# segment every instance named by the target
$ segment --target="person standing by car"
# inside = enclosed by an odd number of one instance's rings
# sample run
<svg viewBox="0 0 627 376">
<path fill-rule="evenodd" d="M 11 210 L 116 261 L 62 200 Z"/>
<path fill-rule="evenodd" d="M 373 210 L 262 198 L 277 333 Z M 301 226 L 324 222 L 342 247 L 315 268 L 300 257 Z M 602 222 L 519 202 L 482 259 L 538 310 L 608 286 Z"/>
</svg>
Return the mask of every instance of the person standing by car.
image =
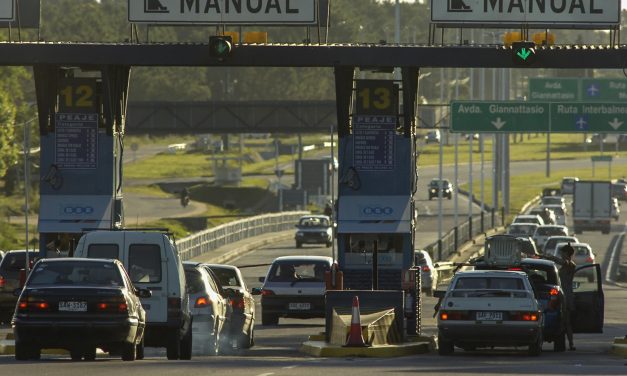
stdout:
<svg viewBox="0 0 627 376">
<path fill-rule="evenodd" d="M 564 327 L 569 344 L 569 350 L 572 351 L 576 350 L 573 340 L 573 332 L 571 318 L 572 313 L 575 307 L 574 303 L 573 286 L 573 281 L 576 268 L 576 263 L 572 260 L 574 253 L 574 249 L 569 242 L 560 248 L 560 258 L 545 255 L 545 257 L 553 261 L 561 266 L 559 270 L 559 275 L 562 286 L 565 301 L 563 307 L 563 319 Z"/>
</svg>

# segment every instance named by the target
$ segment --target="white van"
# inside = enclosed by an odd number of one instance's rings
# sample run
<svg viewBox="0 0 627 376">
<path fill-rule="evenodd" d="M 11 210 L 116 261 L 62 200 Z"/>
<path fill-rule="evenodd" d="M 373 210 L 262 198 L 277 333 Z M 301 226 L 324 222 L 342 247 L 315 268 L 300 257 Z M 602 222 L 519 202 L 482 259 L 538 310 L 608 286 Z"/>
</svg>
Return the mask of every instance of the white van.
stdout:
<svg viewBox="0 0 627 376">
<path fill-rule="evenodd" d="M 169 234 L 161 231 L 151 231 L 116 230 L 112 231 L 95 231 L 84 234 L 80 239 L 73 257 L 118 259 L 123 263 L 132 281 L 138 288 L 151 290 L 152 294 L 151 298 L 142 298 L 141 302 L 146 312 L 146 325 L 145 346 L 166 347 L 168 359 L 191 359 L 192 344 L 191 317 L 189 306 L 189 298 L 186 288 L 185 273 L 174 242 Z"/>
</svg>

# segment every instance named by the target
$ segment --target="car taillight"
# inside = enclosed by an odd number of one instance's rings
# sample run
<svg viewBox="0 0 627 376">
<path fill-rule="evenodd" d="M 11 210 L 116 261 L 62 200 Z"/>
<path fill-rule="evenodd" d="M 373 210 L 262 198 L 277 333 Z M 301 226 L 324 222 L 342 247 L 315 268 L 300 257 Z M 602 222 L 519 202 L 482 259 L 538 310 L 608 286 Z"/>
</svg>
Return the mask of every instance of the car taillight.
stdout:
<svg viewBox="0 0 627 376">
<path fill-rule="evenodd" d="M 585 262 L 588 263 L 593 263 L 594 261 L 591 257 L 587 257 L 589 258 L 586 258 Z"/>
<path fill-rule="evenodd" d="M 19 312 L 36 311 L 46 311 L 50 310 L 50 306 L 48 302 L 44 300 L 40 299 L 33 299 L 28 297 L 20 299 L 17 305 Z"/>
<path fill-rule="evenodd" d="M 550 289 L 549 295 L 553 296 L 557 296 L 559 293 L 559 291 L 555 288 L 551 288 L 551 291 Z"/>
<path fill-rule="evenodd" d="M 237 299 L 232 299 L 231 298 L 230 303 L 233 308 L 242 309 L 242 310 L 245 309 L 245 303 L 244 299 L 239 298 Z"/>
<path fill-rule="evenodd" d="M 275 295 L 275 293 L 271 290 L 266 289 L 262 289 L 261 294 L 262 296 L 266 296 Z"/>
<path fill-rule="evenodd" d="M 3 276 L 0 276 L 0 288 L 4 287 L 5 285 L 5 280 Z"/>
<path fill-rule="evenodd" d="M 424 267 L 423 265 L 421 269 L 422 271 L 423 272 L 430 272 L 430 269 L 428 265 L 424 265 Z"/>
<path fill-rule="evenodd" d="M 209 298 L 204 296 L 201 296 L 196 299 L 194 307 L 197 308 L 205 307 L 212 303 L 211 302 Z"/>
<path fill-rule="evenodd" d="M 522 268 L 518 267 L 511 267 L 507 269 L 510 271 L 522 271 Z"/>
<path fill-rule="evenodd" d="M 540 312 L 510 312 L 509 315 L 509 319 L 512 321 L 538 321 L 540 318 Z"/>
<path fill-rule="evenodd" d="M 440 311 L 439 318 L 444 321 L 449 320 L 469 320 L 470 316 L 468 312 L 466 311 Z"/>
<path fill-rule="evenodd" d="M 168 298 L 168 317 L 177 317 L 181 316 L 181 313 L 182 299 L 178 297 L 172 297 Z"/>
<path fill-rule="evenodd" d="M 104 300 L 96 304 L 97 311 L 103 312 L 107 312 L 111 313 L 113 312 L 124 313 L 128 312 L 128 305 L 125 298 L 122 296 L 111 298 L 111 299 Z"/>
</svg>

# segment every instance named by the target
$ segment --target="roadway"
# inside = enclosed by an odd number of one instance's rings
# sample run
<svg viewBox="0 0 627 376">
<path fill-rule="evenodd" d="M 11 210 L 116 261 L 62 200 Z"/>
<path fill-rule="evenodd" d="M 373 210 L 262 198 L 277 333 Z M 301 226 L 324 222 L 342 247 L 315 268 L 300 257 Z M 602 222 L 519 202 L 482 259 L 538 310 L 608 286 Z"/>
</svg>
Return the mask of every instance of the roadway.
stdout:
<svg viewBox="0 0 627 376">
<path fill-rule="evenodd" d="M 605 322 L 605 332 L 601 334 L 575 334 L 576 352 L 553 353 L 551 344 L 544 344 L 544 351 L 539 358 L 529 358 L 524 351 L 503 350 L 470 352 L 457 351 L 450 357 L 441 357 L 434 353 L 391 359 L 367 359 L 363 358 L 321 359 L 308 357 L 298 352 L 299 346 L 309 335 L 324 331 L 323 319 L 298 320 L 294 319 L 281 319 L 278 327 L 256 326 L 256 346 L 249 350 L 217 357 L 196 357 L 191 361 L 166 361 L 162 349 L 147 349 L 147 360 L 128 363 L 102 356 L 95 362 L 70 363 L 68 356 L 45 356 L 42 361 L 16 363 L 12 356 L 0 356 L 0 375 L 22 374 L 26 375 L 37 374 L 71 376 L 89 374 L 94 376 L 115 374 L 144 375 L 164 374 L 189 376 L 227 373 L 232 376 L 291 376 L 297 374 L 303 376 L 343 376 L 348 372 L 362 376 L 401 375 L 416 373 L 447 375 L 574 375 L 622 375 L 626 373 L 625 360 L 608 354 L 612 338 L 627 334 L 627 324 L 624 318 L 624 308 L 627 304 L 627 289 L 612 283 L 604 283 L 606 305 Z M 293 240 L 288 240 L 267 246 L 233 261 L 238 266 L 268 263 L 275 257 L 294 254 L 331 255 L 331 249 L 318 246 L 306 246 L 302 249 L 296 249 Z M 623 215 L 613 226 L 611 234 L 585 233 L 579 236 L 580 240 L 591 244 L 605 273 L 610 261 L 616 237 L 626 229 L 627 215 Z M 427 297 L 423 302 L 423 334 L 430 335 L 436 333 L 435 321 L 430 314 L 436 299 Z M 259 286 L 258 277 L 264 276 L 268 269 L 264 267 L 242 268 L 249 288 Z"/>
</svg>

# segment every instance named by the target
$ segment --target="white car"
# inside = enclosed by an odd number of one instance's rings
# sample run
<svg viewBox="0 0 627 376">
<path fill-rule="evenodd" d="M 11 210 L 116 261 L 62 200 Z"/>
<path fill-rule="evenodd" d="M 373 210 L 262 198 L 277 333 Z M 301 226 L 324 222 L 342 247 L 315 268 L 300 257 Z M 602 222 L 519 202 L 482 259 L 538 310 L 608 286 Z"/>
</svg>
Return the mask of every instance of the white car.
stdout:
<svg viewBox="0 0 627 376">
<path fill-rule="evenodd" d="M 544 221 L 541 216 L 533 214 L 534 215 L 528 214 L 530 215 L 517 215 L 514 219 L 512 223 L 534 223 L 540 226 L 545 224 Z"/>
<path fill-rule="evenodd" d="M 575 236 L 549 236 L 545 242 L 542 251 L 543 254 L 549 255 L 558 256 L 557 249 L 557 245 L 560 243 L 566 243 L 570 242 L 572 244 L 580 242 Z"/>
<path fill-rule="evenodd" d="M 298 229 L 295 234 L 295 238 L 296 248 L 301 248 L 303 244 L 323 244 L 327 247 L 331 247 L 332 243 L 333 230 L 331 221 L 329 216 L 323 215 L 307 215 L 300 218 L 298 223 L 294 226 Z"/>
<path fill-rule="evenodd" d="M 545 206 L 554 205 L 561 206 L 563 211 L 567 213 L 567 209 L 565 201 L 563 197 L 561 196 L 543 196 L 541 200 L 541 206 Z"/>
<path fill-rule="evenodd" d="M 555 224 L 565 226 L 566 224 L 566 212 L 565 205 L 542 205 L 541 208 L 546 208 L 554 212 L 555 214 L 556 220 Z"/>
<path fill-rule="evenodd" d="M 611 214 L 613 218 L 617 221 L 618 221 L 620 214 L 620 205 L 617 198 L 612 198 L 612 205 Z"/>
<path fill-rule="evenodd" d="M 439 355 L 453 354 L 455 346 L 469 351 L 484 347 L 509 347 L 528 346 L 528 354 L 535 356 L 541 354 L 543 339 L 543 319 L 542 308 L 536 298 L 526 273 L 517 271 L 502 271 L 475 270 L 458 272 L 454 277 L 440 304 L 437 318 Z"/>
<path fill-rule="evenodd" d="M 554 236 L 568 236 L 568 227 L 561 225 L 544 225 L 538 227 L 534 233 L 532 237 L 536 244 L 539 249 L 543 249 L 546 241 L 549 237 Z"/>
<path fill-rule="evenodd" d="M 561 186 L 561 190 L 562 194 L 573 194 L 574 190 L 574 185 L 576 181 L 579 181 L 579 178 L 575 177 L 564 177 L 562 180 Z"/>
<path fill-rule="evenodd" d="M 429 295 L 433 295 L 433 292 L 436 288 L 438 284 L 438 273 L 436 269 L 433 264 L 432 260 L 428 252 L 423 250 L 416 250 L 414 254 L 415 258 L 415 265 L 421 269 L 421 290 Z"/>
</svg>

